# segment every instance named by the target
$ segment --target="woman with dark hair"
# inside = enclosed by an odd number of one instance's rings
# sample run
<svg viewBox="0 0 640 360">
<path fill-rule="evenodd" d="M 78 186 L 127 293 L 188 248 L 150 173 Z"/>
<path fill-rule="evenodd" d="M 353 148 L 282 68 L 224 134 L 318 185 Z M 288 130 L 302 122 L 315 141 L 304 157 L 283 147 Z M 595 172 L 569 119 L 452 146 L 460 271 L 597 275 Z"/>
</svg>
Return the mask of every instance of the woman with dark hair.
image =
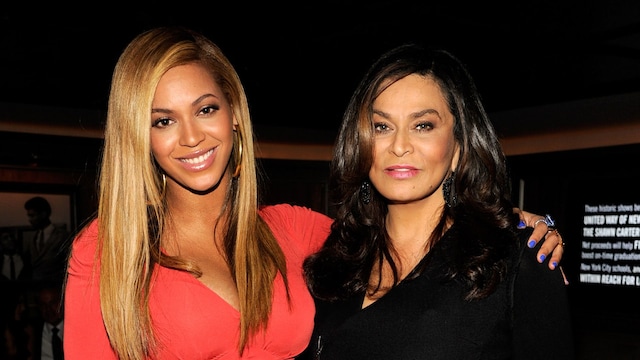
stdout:
<svg viewBox="0 0 640 360">
<path fill-rule="evenodd" d="M 573 355 L 572 335 L 565 285 L 561 271 L 547 271 L 534 260 L 535 248 L 525 247 L 532 228 L 517 230 L 518 217 L 514 215 L 506 158 L 471 77 L 462 63 L 450 53 L 410 44 L 398 47 L 386 53 L 374 63 L 355 91 L 345 113 L 338 137 L 330 176 L 338 209 L 330 235 L 320 251 L 306 260 L 304 268 L 308 284 L 317 301 L 316 326 L 308 354 L 321 359 L 571 359 Z M 539 219 L 551 226 L 548 231 L 555 233 L 550 217 Z M 554 268 L 558 263 L 551 257 L 549 266 Z"/>
</svg>

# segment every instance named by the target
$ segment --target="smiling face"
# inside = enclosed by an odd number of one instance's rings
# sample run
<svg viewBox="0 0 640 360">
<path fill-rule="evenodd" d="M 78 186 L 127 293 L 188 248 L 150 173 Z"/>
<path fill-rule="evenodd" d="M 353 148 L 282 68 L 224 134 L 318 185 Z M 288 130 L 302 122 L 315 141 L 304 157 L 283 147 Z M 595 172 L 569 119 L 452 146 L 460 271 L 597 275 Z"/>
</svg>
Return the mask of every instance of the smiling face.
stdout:
<svg viewBox="0 0 640 360">
<path fill-rule="evenodd" d="M 237 123 L 234 118 L 231 107 L 221 89 L 206 69 L 200 64 L 189 64 L 175 67 L 167 71 L 161 78 L 156 89 L 151 111 L 151 147 L 154 157 L 167 176 L 167 188 L 171 188 L 174 182 L 191 191 L 200 192 L 209 190 L 220 183 L 222 179 L 229 178 L 226 170 L 233 147 L 233 131 Z"/>
<path fill-rule="evenodd" d="M 374 161 L 369 173 L 369 178 L 377 190 L 391 203 L 410 203 L 418 201 L 428 201 L 434 204 L 444 204 L 442 192 L 438 191 L 448 172 L 456 167 L 459 148 L 454 138 L 454 118 L 437 83 L 431 78 L 413 74 L 397 81 L 384 90 L 373 102 L 373 122 L 375 130 L 374 151 Z"/>
</svg>

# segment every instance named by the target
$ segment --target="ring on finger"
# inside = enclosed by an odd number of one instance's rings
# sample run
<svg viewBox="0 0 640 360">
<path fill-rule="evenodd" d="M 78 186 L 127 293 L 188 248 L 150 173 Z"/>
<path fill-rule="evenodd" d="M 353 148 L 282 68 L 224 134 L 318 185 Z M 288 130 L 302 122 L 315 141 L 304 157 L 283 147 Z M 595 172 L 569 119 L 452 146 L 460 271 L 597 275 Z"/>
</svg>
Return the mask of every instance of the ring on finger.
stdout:
<svg viewBox="0 0 640 360">
<path fill-rule="evenodd" d="M 564 248 L 566 244 L 562 239 L 562 238 L 559 233 L 557 229 L 554 229 L 549 231 L 551 232 L 551 231 L 555 232 L 556 236 L 558 236 L 559 240 L 560 240 L 557 246 L 562 246 L 560 247 Z"/>
<path fill-rule="evenodd" d="M 546 214 L 545 217 L 539 219 L 534 222 L 534 227 L 538 225 L 538 223 L 543 222 L 547 225 L 548 229 L 548 231 L 551 231 L 556 229 L 555 223 L 555 219 L 554 221 L 549 214 Z"/>
</svg>

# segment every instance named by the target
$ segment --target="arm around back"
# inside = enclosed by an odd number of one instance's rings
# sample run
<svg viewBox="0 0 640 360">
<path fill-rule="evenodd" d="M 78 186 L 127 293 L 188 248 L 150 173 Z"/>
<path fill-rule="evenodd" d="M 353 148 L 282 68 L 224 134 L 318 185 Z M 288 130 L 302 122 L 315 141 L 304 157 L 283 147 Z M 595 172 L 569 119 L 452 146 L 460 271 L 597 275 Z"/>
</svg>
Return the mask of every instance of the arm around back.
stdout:
<svg viewBox="0 0 640 360">
<path fill-rule="evenodd" d="M 551 272 L 546 266 L 541 266 L 535 259 L 535 254 L 539 249 L 539 245 L 535 248 L 523 247 L 520 257 L 513 285 L 512 297 L 513 301 L 513 334 L 514 354 L 516 359 L 530 359 L 535 358 L 571 360 L 575 358 L 575 352 L 571 317 L 567 289 L 560 269 Z"/>
</svg>

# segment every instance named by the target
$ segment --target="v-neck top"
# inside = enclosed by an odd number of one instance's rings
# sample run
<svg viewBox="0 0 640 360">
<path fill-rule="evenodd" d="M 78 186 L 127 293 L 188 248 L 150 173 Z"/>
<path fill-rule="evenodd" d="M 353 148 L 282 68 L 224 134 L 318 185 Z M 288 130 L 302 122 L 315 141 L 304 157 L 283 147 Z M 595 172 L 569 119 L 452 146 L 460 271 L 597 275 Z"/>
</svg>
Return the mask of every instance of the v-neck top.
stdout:
<svg viewBox="0 0 640 360">
<path fill-rule="evenodd" d="M 237 348 L 239 335 L 240 315 L 238 311 L 189 273 L 156 266 L 149 302 L 154 331 L 160 343 L 157 359 L 213 359 L 220 360 L 243 359 L 292 359 L 306 348 L 312 332 L 315 307 L 302 275 L 302 263 L 305 257 L 318 249 L 327 237 L 333 219 L 304 207 L 280 204 L 262 208 L 259 213 L 269 225 L 285 254 L 291 302 L 287 301 L 284 283 L 280 274 L 275 278 L 272 309 L 267 327 L 251 339 L 241 357 Z M 97 220 L 93 220 L 89 227 L 74 241 L 68 272 L 69 276 L 65 294 L 65 358 L 69 360 L 82 359 L 117 359 L 110 346 L 101 316 L 98 284 L 99 272 L 93 275 L 98 234 Z"/>
<path fill-rule="evenodd" d="M 572 332 L 566 287 L 559 270 L 550 271 L 547 264 L 537 263 L 535 255 L 540 245 L 533 249 L 524 246 L 532 229 L 521 232 L 509 255 L 507 276 L 487 298 L 470 301 L 464 300 L 466 285 L 459 279 L 443 281 L 443 269 L 450 260 L 442 247 L 460 246 L 452 234 L 456 232 L 455 224 L 434 247 L 429 254 L 431 260 L 425 271 L 415 279 L 402 282 L 369 306 L 362 308 L 364 294 L 358 294 L 342 301 L 331 303 L 317 300 L 316 326 L 308 349 L 300 359 L 350 359 L 385 360 L 398 359 L 407 360 L 430 359 L 557 359 L 568 360 L 574 358 Z"/>
</svg>

